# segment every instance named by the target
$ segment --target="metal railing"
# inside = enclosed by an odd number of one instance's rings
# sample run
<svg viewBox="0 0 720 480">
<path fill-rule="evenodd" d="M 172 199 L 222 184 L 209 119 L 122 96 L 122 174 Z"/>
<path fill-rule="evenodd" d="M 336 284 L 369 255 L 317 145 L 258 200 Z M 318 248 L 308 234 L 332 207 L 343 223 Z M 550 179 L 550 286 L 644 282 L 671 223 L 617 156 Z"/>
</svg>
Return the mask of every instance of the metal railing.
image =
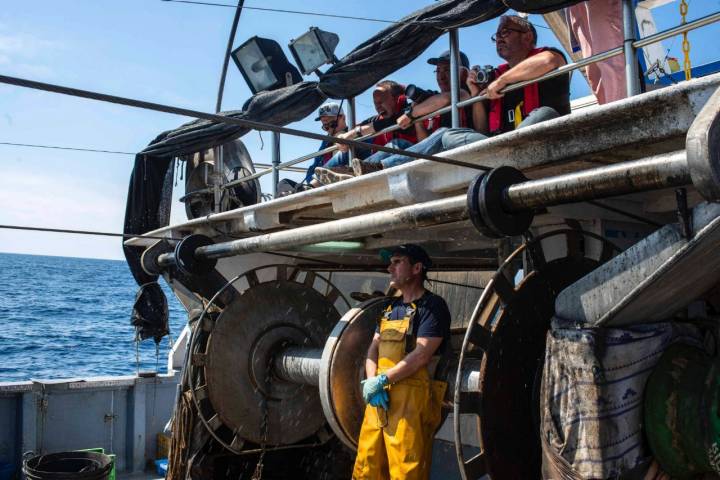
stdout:
<svg viewBox="0 0 720 480">
<path fill-rule="evenodd" d="M 623 18 L 625 25 L 633 27 L 625 29 L 625 40 L 623 45 L 578 61 L 564 65 L 537 78 L 509 85 L 500 92 L 505 93 L 517 90 L 531 84 L 546 80 L 569 73 L 592 64 L 606 60 L 630 51 L 631 55 L 626 55 L 626 67 L 628 86 L 628 96 L 632 96 L 639 92 L 639 76 L 637 68 L 637 50 L 651 44 L 656 43 L 671 37 L 715 23 L 720 22 L 720 12 L 713 13 L 688 23 L 679 25 L 638 40 L 634 39 L 635 25 L 634 10 L 627 11 L 627 5 L 633 2 L 629 0 L 623 0 L 624 12 Z M 338 151 L 338 146 L 334 145 L 278 164 L 245 177 L 224 184 L 221 188 L 231 188 L 244 182 L 264 176 L 278 170 L 283 170 L 319 156 Z M 463 101 L 457 101 L 452 97 L 450 105 L 416 118 L 412 124 L 440 115 L 469 106 L 478 102 L 488 100 L 487 96 L 479 95 Z M 373 139 L 378 136 L 401 129 L 397 124 L 374 133 L 354 139 L 360 142 Z M 450 36 L 451 59 L 456 57 L 459 51 L 458 41 L 453 41 L 452 32 Z"/>
</svg>

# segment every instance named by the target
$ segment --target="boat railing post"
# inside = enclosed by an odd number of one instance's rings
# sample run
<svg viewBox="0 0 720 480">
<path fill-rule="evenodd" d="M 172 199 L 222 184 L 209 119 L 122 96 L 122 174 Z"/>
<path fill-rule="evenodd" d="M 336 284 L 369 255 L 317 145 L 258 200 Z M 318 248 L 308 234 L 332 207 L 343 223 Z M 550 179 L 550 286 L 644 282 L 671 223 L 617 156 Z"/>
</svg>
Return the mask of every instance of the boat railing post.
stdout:
<svg viewBox="0 0 720 480">
<path fill-rule="evenodd" d="M 355 97 L 350 97 L 352 98 L 347 99 L 347 115 L 346 119 L 348 124 L 349 130 L 355 127 L 357 122 L 356 115 L 356 106 Z M 356 156 L 355 153 L 356 151 L 354 147 L 350 147 L 349 152 L 349 161 Z"/>
<path fill-rule="evenodd" d="M 278 190 L 279 176 L 280 154 L 280 133 L 274 132 L 272 134 L 272 166 L 273 198 L 277 197 Z"/>
<path fill-rule="evenodd" d="M 223 173 L 224 168 L 223 161 L 223 146 L 218 146 L 213 149 L 214 163 L 214 180 L 213 185 L 214 207 L 214 212 L 217 213 L 221 212 L 221 204 L 223 185 L 225 179 Z"/>
<path fill-rule="evenodd" d="M 457 105 L 459 100 L 459 63 L 459 36 L 458 29 L 452 29 L 449 31 L 450 47 L 450 70 L 451 92 L 451 123 L 453 128 L 460 128 L 460 119 L 459 110 Z"/>
<path fill-rule="evenodd" d="M 636 41 L 636 18 L 633 4 L 633 0 L 623 0 L 622 6 L 623 10 L 624 46 L 627 94 L 628 97 L 636 95 L 640 93 L 640 83 L 637 50 L 634 44 Z"/>
</svg>

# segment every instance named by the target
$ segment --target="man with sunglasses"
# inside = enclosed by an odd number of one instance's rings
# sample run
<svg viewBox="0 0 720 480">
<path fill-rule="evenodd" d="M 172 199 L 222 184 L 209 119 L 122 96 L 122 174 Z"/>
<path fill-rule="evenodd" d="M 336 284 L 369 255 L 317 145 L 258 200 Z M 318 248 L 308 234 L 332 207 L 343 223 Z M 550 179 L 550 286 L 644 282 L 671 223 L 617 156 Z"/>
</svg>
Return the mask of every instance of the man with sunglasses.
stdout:
<svg viewBox="0 0 720 480">
<path fill-rule="evenodd" d="M 472 96 L 487 95 L 488 101 L 473 103 L 473 120 L 475 129 L 449 129 L 443 136 L 441 149 L 446 150 L 538 123 L 570 113 L 570 75 L 566 74 L 528 85 L 523 88 L 506 93 L 500 91 L 509 85 L 537 78 L 566 64 L 565 54 L 554 48 L 537 47 L 537 33 L 533 25 L 522 17 L 511 15 L 501 16 L 497 32 L 490 38 L 496 45 L 497 54 L 507 62 L 495 68 L 495 79 L 485 88 L 477 82 L 477 72 L 473 70 L 469 75 L 467 85 Z"/>
<path fill-rule="evenodd" d="M 334 102 L 328 102 L 320 107 L 318 111 L 318 116 L 314 119 L 321 122 L 321 127 L 328 136 L 338 136 L 347 131 L 346 119 L 343 111 L 340 105 Z M 329 162 L 333 156 L 332 152 L 317 156 L 307 170 L 306 176 L 302 184 L 312 186 L 316 168 L 321 167 Z M 333 145 L 330 141 L 322 141 L 319 151 L 323 150 Z"/>
</svg>

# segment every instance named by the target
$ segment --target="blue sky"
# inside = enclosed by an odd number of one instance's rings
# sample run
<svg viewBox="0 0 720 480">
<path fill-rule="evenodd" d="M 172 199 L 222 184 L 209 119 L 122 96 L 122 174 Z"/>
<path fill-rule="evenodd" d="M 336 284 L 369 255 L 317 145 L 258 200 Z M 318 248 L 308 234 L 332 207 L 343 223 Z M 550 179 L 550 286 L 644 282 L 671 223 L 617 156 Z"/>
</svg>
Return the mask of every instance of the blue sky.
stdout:
<svg viewBox="0 0 720 480">
<path fill-rule="evenodd" d="M 9 75 L 205 111 L 213 111 L 219 75 L 233 13 L 231 8 L 190 5 L 152 0 L 3 0 L 0 15 L 0 73 Z M 0 145 L 0 224 L 9 224 L 121 232 L 128 184 L 133 156 L 35 149 Z M 134 152 L 141 150 L 159 133 L 184 123 L 187 118 L 0 85 L 0 142 L 39 144 Z M 385 26 L 381 23 L 246 10 L 240 21 L 235 45 L 254 35 L 275 39 L 283 46 L 312 26 L 338 33 L 341 40 L 335 53 L 340 57 Z M 0 252 L 107 258 L 122 258 L 120 239 L 0 230 Z M 273 0 L 262 2 L 249 0 L 246 5 L 334 13 L 395 20 L 417 8 L 422 2 L 369 0 L 337 2 Z M 461 31 L 461 46 L 473 64 L 495 64 L 499 62 L 489 38 L 497 24 L 493 21 Z M 447 36 L 442 37 L 414 62 L 391 76 L 397 81 L 434 87 L 432 68 L 424 62 L 447 48 Z M 720 38 L 720 28 L 716 25 L 690 34 L 694 64 L 709 62 L 716 48 L 706 48 Z M 238 109 L 251 94 L 241 76 L 231 62 L 223 109 Z M 282 160 L 287 160 L 318 148 L 315 141 L 282 136 Z M 270 162 L 269 133 L 262 133 L 266 148 L 261 150 L 259 136 L 255 131 L 243 137 L 255 162 Z M 656 10 L 656 20 L 661 30 L 679 22 L 677 1 Z M 720 0 L 690 0 L 690 20 L 720 9 Z M 359 119 L 374 113 L 368 92 L 357 99 Z M 584 96 L 590 93 L 580 75 L 573 76 L 572 97 Z M 539 44 L 558 45 L 549 30 L 539 28 Z M 664 42 L 674 56 L 680 57 L 680 40 Z M 292 126 L 317 131 L 311 117 Z M 172 216 L 179 220 L 184 208 L 179 203 Z M 543 23 L 541 17 L 531 16 L 532 22 Z M 263 181 L 263 190 L 270 191 L 269 182 Z"/>
</svg>

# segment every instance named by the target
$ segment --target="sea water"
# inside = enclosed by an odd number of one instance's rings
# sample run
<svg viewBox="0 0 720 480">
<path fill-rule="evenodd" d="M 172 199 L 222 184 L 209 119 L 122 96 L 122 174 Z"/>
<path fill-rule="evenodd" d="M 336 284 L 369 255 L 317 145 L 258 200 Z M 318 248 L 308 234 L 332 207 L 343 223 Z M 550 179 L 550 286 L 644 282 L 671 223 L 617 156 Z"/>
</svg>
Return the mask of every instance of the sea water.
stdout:
<svg viewBox="0 0 720 480">
<path fill-rule="evenodd" d="M 170 342 L 168 337 L 163 338 L 156 355 L 156 345 L 152 339 L 141 342 L 137 353 L 133 327 L 129 324 L 137 287 L 125 261 L 8 254 L 0 253 L 0 381 L 23 381 L 33 379 L 70 378 L 111 375 L 127 375 L 142 371 L 166 371 Z M 161 279 L 169 303 L 171 336 L 176 339 L 187 321 L 185 311 Z"/>
</svg>

